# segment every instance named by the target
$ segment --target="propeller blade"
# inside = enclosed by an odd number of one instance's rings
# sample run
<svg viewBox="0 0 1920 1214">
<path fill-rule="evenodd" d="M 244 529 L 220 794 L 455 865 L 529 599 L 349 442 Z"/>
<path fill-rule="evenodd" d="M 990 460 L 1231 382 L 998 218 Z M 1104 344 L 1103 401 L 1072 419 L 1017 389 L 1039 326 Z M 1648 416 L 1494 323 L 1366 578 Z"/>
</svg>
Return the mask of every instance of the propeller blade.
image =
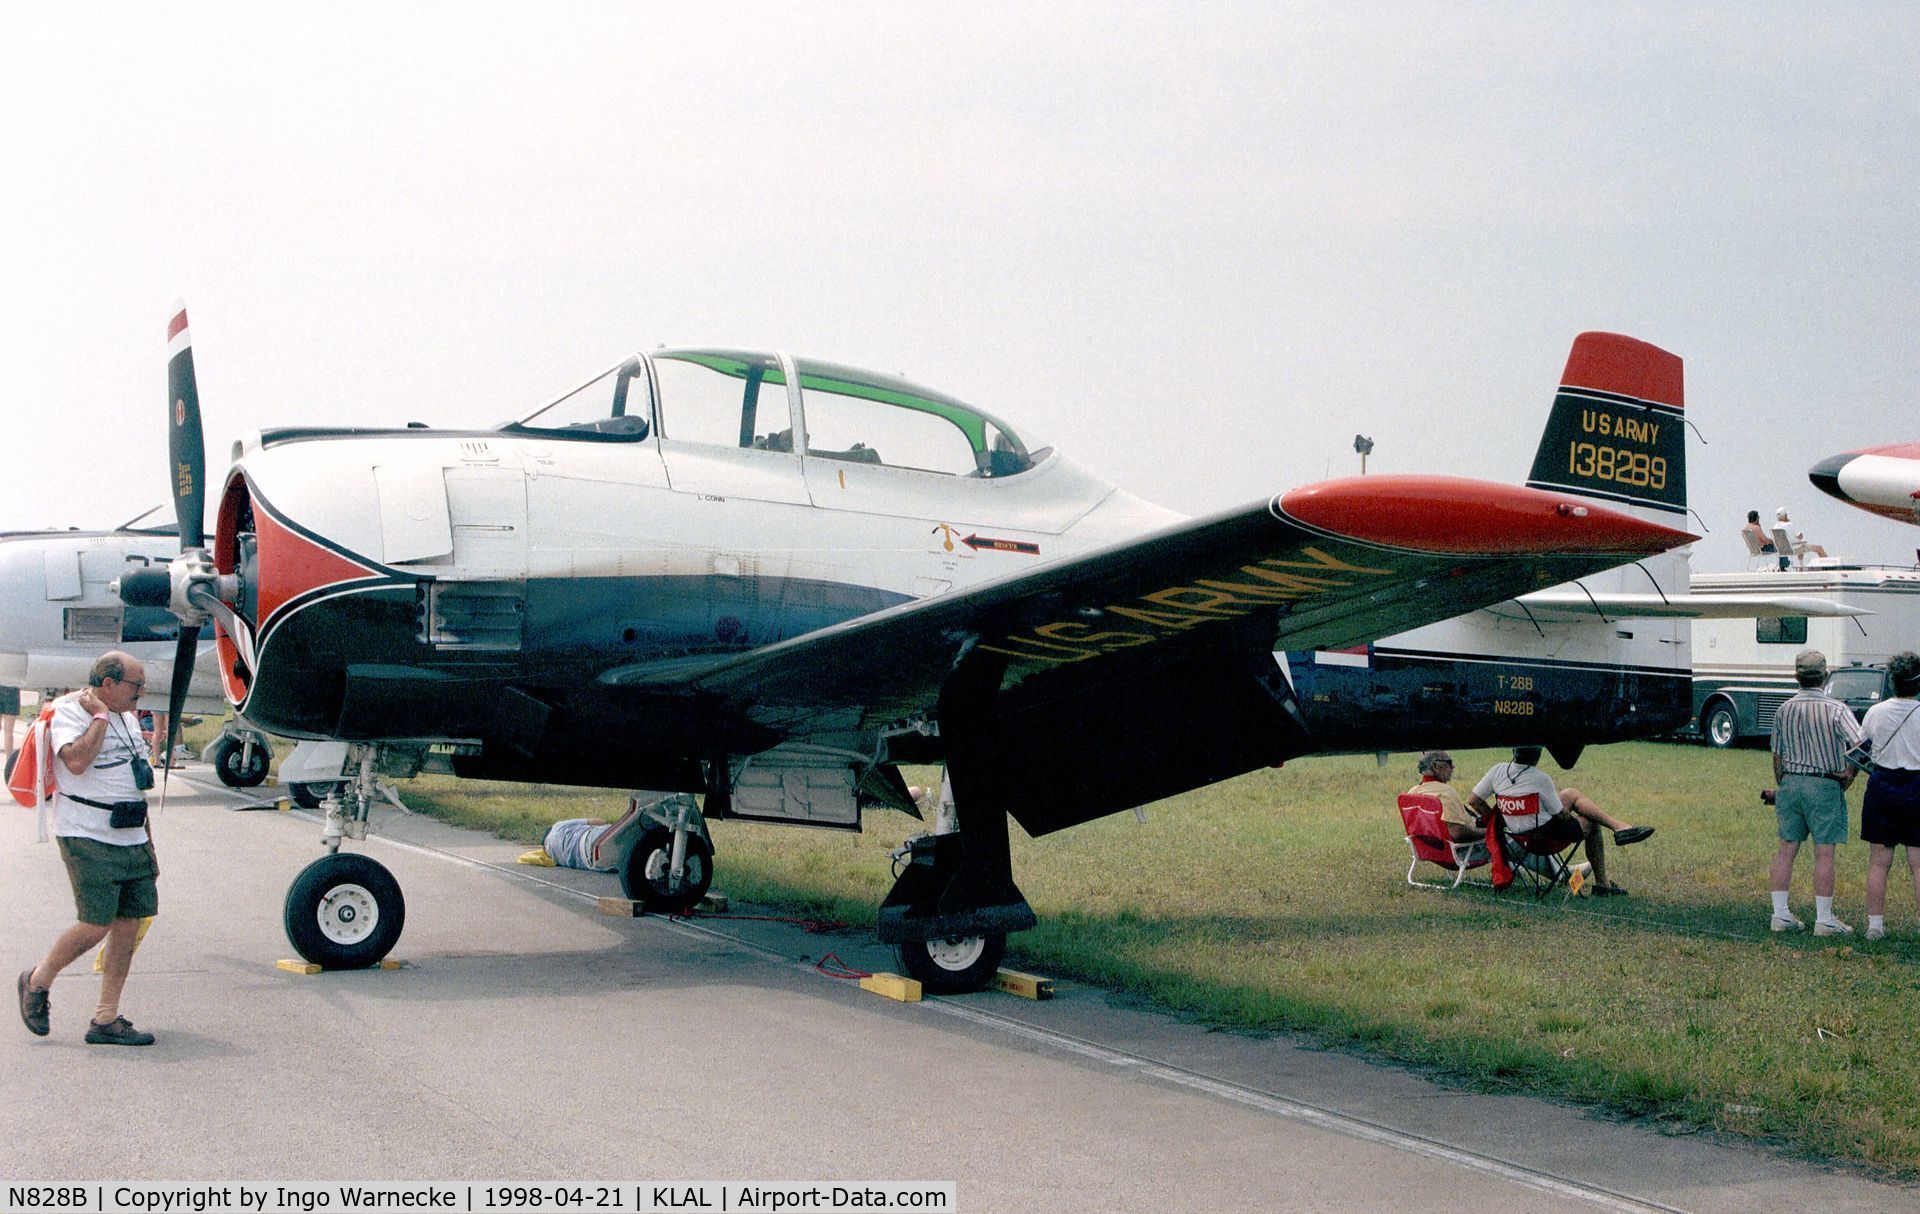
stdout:
<svg viewBox="0 0 1920 1214">
<path fill-rule="evenodd" d="M 173 487 L 181 548 L 200 548 L 204 543 L 205 460 L 203 435 L 185 303 L 179 303 L 168 329 L 169 446 Z"/>
<path fill-rule="evenodd" d="M 169 691 L 167 732 L 161 752 L 164 764 L 161 771 L 161 806 L 164 810 L 173 757 L 180 729 L 181 714 L 193 672 L 200 629 L 198 625 L 182 625 L 178 634 Z"/>
</svg>

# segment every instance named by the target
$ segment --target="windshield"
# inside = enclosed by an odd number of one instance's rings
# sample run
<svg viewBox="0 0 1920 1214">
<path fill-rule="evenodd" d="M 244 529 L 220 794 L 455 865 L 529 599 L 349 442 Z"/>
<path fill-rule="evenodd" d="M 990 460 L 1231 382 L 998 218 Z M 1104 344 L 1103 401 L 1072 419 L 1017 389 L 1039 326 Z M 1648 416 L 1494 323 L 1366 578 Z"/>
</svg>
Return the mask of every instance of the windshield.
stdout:
<svg viewBox="0 0 1920 1214">
<path fill-rule="evenodd" d="M 117 531 L 135 531 L 153 534 L 178 535 L 178 524 L 173 516 L 170 503 L 161 503 L 117 527 Z"/>
<path fill-rule="evenodd" d="M 517 422 L 506 423 L 501 429 L 552 433 L 558 436 L 633 441 L 645 438 L 651 429 L 651 413 L 643 363 L 634 355 L 548 402 Z"/>
<path fill-rule="evenodd" d="M 1875 669 L 1842 671 L 1833 673 L 1829 681 L 1827 691 L 1836 698 L 1852 700 L 1878 699 L 1882 688 L 1883 676 L 1881 671 Z"/>
</svg>

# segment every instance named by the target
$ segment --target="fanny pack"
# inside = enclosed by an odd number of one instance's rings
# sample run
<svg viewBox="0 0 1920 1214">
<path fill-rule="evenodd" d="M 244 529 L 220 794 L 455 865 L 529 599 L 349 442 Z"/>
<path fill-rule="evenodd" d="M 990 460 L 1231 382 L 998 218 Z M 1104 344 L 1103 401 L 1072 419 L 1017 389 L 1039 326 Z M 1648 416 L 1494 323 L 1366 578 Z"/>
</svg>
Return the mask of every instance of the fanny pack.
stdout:
<svg viewBox="0 0 1920 1214">
<path fill-rule="evenodd" d="M 64 793 L 68 800 L 90 807 L 110 811 L 110 826 L 115 829 L 129 829 L 144 826 L 147 818 L 148 806 L 144 800 L 126 801 L 108 803 Z"/>
</svg>

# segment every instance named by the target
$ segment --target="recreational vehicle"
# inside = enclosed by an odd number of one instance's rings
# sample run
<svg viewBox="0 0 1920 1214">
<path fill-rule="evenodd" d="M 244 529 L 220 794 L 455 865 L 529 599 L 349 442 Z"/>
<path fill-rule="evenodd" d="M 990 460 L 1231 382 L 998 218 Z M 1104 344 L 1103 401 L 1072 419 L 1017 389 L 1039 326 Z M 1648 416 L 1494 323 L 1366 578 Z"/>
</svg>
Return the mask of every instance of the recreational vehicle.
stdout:
<svg viewBox="0 0 1920 1214">
<path fill-rule="evenodd" d="M 1830 566 L 1802 569 L 1693 575 L 1690 590 L 1700 596 L 1769 593 L 1822 598 L 1873 613 L 1857 617 L 1699 618 L 1692 623 L 1693 726 L 1708 745 L 1727 748 L 1744 739 L 1770 736 L 1776 708 L 1796 690 L 1792 664 L 1796 653 L 1810 647 L 1824 652 L 1835 675 L 1834 693 L 1854 700 L 1890 658 L 1900 650 L 1920 650 L 1920 568 Z"/>
</svg>

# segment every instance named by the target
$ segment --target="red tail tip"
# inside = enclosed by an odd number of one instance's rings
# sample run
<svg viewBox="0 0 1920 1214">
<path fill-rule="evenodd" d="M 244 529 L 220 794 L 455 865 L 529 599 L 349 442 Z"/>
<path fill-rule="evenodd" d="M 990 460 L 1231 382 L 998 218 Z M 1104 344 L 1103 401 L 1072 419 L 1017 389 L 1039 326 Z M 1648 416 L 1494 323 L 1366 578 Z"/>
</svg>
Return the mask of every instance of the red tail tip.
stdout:
<svg viewBox="0 0 1920 1214">
<path fill-rule="evenodd" d="M 1589 331 L 1576 337 L 1561 380 L 1562 385 L 1609 392 L 1684 409 L 1683 388 L 1683 359 L 1648 343 L 1619 334 Z"/>
</svg>

